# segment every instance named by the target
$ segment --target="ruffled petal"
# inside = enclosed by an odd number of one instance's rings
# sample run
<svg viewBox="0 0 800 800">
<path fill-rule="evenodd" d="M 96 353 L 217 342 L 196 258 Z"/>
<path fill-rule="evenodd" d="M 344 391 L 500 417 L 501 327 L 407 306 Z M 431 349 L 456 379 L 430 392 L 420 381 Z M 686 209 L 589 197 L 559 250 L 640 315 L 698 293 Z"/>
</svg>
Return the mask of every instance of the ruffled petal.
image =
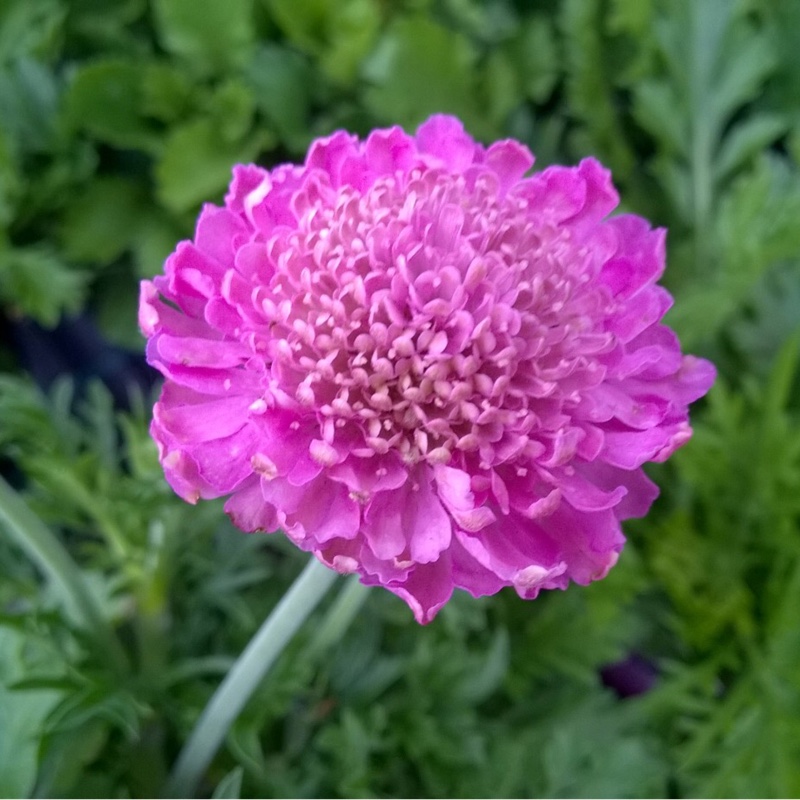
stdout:
<svg viewBox="0 0 800 800">
<path fill-rule="evenodd" d="M 150 425 L 167 480 L 187 502 L 227 495 L 226 512 L 245 531 L 283 529 L 292 542 L 336 570 L 357 573 L 365 584 L 384 586 L 405 600 L 421 623 L 429 622 L 458 586 L 478 596 L 510 586 L 522 597 L 601 578 L 615 562 L 624 543 L 620 521 L 646 513 L 658 491 L 640 469 L 646 461 L 662 461 L 690 438 L 689 404 L 707 392 L 716 375 L 711 363 L 682 354 L 677 336 L 661 322 L 673 299 L 657 283 L 665 266 L 665 232 L 630 214 L 607 218 L 620 201 L 608 171 L 591 157 L 572 167 L 553 166 L 529 175 L 534 156 L 516 140 L 478 145 L 454 116 L 433 115 L 411 136 L 398 127 L 373 131 L 364 141 L 341 130 L 312 143 L 303 165 L 236 166 L 224 206 L 204 205 L 192 240 L 178 243 L 159 276 L 141 285 L 139 315 L 148 360 L 166 379 Z"/>
<path fill-rule="evenodd" d="M 438 612 L 449 600 L 454 588 L 450 554 L 445 552 L 442 557 L 431 563 L 420 564 L 410 574 L 406 581 L 400 584 L 388 583 L 386 588 L 403 599 L 410 607 L 417 622 L 424 625 L 432 621 Z M 368 585 L 372 585 L 369 578 L 362 580 Z"/>
</svg>

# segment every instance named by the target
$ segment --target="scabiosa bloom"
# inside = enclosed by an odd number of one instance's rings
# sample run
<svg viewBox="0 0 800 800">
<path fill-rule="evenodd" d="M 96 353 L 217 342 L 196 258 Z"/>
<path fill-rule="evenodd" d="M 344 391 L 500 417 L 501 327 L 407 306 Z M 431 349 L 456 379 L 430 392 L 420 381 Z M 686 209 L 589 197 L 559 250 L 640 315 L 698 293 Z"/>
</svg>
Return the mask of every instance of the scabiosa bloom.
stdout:
<svg viewBox="0 0 800 800">
<path fill-rule="evenodd" d="M 168 481 L 184 500 L 229 496 L 225 507 L 235 525 L 249 532 L 283 529 L 293 542 L 336 570 L 359 573 L 362 583 L 383 586 L 405 599 L 421 624 L 430 621 L 458 586 L 479 597 L 511 585 L 522 598 L 604 577 L 624 544 L 620 520 L 645 514 L 658 492 L 641 468 L 646 461 L 662 461 L 689 439 L 688 404 L 706 393 L 715 376 L 710 363 L 681 353 L 675 334 L 660 322 L 672 300 L 656 282 L 664 268 L 664 233 L 634 215 L 606 218 L 619 202 L 608 172 L 591 157 L 573 168 L 551 167 L 525 178 L 534 158 L 522 144 L 507 139 L 485 148 L 472 140 L 455 118 L 437 115 L 410 136 L 397 127 L 372 132 L 364 142 L 341 131 L 313 143 L 303 166 L 236 166 L 224 207 L 204 206 L 192 241 L 181 242 L 165 264 L 165 274 L 141 285 L 140 319 L 150 361 L 166 378 L 151 428 Z"/>
</svg>

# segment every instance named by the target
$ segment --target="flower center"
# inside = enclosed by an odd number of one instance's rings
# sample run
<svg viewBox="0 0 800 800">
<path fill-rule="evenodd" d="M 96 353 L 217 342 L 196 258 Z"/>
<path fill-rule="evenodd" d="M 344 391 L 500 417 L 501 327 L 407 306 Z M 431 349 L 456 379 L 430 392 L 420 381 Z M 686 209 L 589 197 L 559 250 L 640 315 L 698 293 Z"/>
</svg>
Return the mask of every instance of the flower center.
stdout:
<svg viewBox="0 0 800 800">
<path fill-rule="evenodd" d="M 366 192 L 312 183 L 295 199 L 299 218 L 298 229 L 277 234 L 268 246 L 276 269 L 269 288 L 271 331 L 266 343 L 272 362 L 272 377 L 283 392 L 321 416 L 324 437 L 330 442 L 336 436 L 358 434 L 357 455 L 397 450 L 406 462 L 448 463 L 456 452 L 473 453 L 484 462 L 543 452 L 536 436 L 559 422 L 563 405 L 579 402 L 576 392 L 557 392 L 560 379 L 601 370 L 590 354 L 609 344 L 607 335 L 587 349 L 587 337 L 597 339 L 578 298 L 585 293 L 586 273 L 565 229 L 533 224 L 523 195 L 499 195 L 495 177 L 487 172 L 469 176 L 419 169 L 404 178 L 382 177 Z"/>
</svg>

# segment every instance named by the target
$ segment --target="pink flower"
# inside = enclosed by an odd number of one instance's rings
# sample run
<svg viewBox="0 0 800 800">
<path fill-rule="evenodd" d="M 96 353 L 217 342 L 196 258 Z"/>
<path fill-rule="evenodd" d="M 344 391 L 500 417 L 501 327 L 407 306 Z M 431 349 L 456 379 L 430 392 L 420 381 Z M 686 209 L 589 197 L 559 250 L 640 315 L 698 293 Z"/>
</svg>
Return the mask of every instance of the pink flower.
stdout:
<svg viewBox="0 0 800 800">
<path fill-rule="evenodd" d="M 687 405 L 707 392 L 716 375 L 710 362 L 681 354 L 677 337 L 660 322 L 672 300 L 656 283 L 664 268 L 664 233 L 634 215 L 606 218 L 619 202 L 608 172 L 591 157 L 575 167 L 552 167 L 525 177 L 534 160 L 526 147 L 510 139 L 482 148 L 453 117 L 433 116 L 411 137 L 398 128 L 375 131 L 363 142 L 341 131 L 313 143 L 304 166 L 236 166 L 224 207 L 204 206 L 193 242 L 183 241 L 165 263 L 165 275 L 142 283 L 140 313 L 149 361 L 167 378 L 151 426 L 168 482 L 187 502 L 227 495 L 226 511 L 237 526 L 250 532 L 283 529 L 296 545 L 340 572 L 358 572 L 364 584 L 384 586 L 407 601 L 420 623 L 429 622 L 458 586 L 479 597 L 511 585 L 522 598 L 604 577 L 625 543 L 619 521 L 646 513 L 658 491 L 640 468 L 646 461 L 662 461 L 691 437 Z"/>
</svg>

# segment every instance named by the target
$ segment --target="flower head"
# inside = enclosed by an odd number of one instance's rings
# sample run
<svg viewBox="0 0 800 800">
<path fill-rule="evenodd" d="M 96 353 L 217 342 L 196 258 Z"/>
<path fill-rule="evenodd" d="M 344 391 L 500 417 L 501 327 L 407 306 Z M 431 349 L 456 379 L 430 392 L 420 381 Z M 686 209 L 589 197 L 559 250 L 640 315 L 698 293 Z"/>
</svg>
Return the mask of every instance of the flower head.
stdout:
<svg viewBox="0 0 800 800">
<path fill-rule="evenodd" d="M 236 166 L 224 207 L 204 206 L 193 241 L 181 242 L 165 264 L 165 274 L 141 285 L 140 319 L 150 361 L 166 378 L 151 428 L 169 484 L 187 501 L 228 495 L 226 511 L 238 527 L 250 531 L 282 529 L 300 547 L 341 572 L 358 572 L 364 584 L 381 584 L 407 601 L 419 622 L 430 621 L 458 586 L 479 597 L 512 585 L 521 597 L 604 577 L 624 545 L 619 521 L 646 513 L 658 490 L 640 469 L 646 461 L 662 461 L 689 439 L 688 404 L 707 392 L 715 376 L 709 362 L 681 354 L 676 336 L 660 322 L 672 299 L 656 282 L 664 269 L 664 232 L 631 215 L 606 218 L 619 202 L 608 172 L 591 158 L 572 168 L 552 167 L 525 177 L 534 160 L 524 145 L 507 139 L 485 148 L 472 140 L 454 117 L 433 116 L 412 137 L 398 128 L 374 131 L 364 142 L 341 131 L 314 143 L 303 166 Z"/>
</svg>

